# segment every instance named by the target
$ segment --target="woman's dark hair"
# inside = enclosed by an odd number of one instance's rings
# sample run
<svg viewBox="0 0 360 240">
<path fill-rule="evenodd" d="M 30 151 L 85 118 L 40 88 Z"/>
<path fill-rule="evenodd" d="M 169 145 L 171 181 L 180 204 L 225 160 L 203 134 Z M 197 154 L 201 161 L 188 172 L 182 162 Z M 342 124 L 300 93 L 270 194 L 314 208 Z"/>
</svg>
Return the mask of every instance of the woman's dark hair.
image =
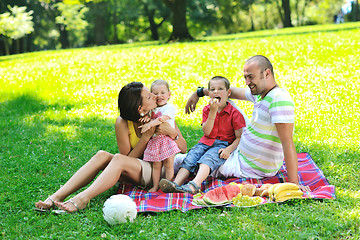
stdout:
<svg viewBox="0 0 360 240">
<path fill-rule="evenodd" d="M 135 122 L 137 122 L 140 118 L 141 117 L 138 111 L 139 106 L 143 105 L 142 104 L 142 99 L 141 92 L 143 88 L 144 85 L 140 82 L 132 82 L 126 85 L 120 90 L 118 98 L 118 108 L 120 112 L 120 115 L 123 119 L 128 120 Z"/>
</svg>

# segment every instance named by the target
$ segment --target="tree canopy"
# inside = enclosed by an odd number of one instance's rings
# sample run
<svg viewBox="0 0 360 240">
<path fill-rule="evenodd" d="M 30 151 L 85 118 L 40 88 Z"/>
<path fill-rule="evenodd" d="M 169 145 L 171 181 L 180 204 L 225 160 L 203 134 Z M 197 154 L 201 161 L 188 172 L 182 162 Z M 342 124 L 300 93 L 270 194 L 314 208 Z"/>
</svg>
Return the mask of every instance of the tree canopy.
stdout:
<svg viewBox="0 0 360 240">
<path fill-rule="evenodd" d="M 0 5 L 0 55 L 47 49 L 53 49 L 123 43 L 128 42 L 153 40 L 164 41 L 187 41 L 211 35 L 252 31 L 274 28 L 328 23 L 333 21 L 333 17 L 341 8 L 344 0 L 198 0 L 194 1 L 178 0 L 65 0 L 1 0 Z M 357 2 L 353 11 L 346 20 L 357 20 L 359 12 Z"/>
</svg>

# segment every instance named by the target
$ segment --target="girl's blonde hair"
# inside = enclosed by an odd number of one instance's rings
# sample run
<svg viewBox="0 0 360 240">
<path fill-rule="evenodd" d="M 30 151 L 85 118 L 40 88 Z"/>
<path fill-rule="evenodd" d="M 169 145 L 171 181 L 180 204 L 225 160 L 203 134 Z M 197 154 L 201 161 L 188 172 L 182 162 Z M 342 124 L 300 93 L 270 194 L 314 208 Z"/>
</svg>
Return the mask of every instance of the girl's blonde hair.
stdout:
<svg viewBox="0 0 360 240">
<path fill-rule="evenodd" d="M 152 91 L 153 86 L 158 85 L 163 85 L 167 87 L 168 91 L 170 91 L 170 88 L 168 82 L 164 80 L 160 79 L 157 79 L 159 80 L 154 80 L 156 81 L 152 82 L 151 86 L 150 91 Z"/>
</svg>

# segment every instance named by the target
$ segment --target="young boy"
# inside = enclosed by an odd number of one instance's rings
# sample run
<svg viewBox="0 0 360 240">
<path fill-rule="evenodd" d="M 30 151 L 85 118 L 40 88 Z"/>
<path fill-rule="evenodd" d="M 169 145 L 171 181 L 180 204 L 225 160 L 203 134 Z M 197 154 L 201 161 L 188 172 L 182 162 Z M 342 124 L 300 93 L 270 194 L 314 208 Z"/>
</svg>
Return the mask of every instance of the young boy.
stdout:
<svg viewBox="0 0 360 240">
<path fill-rule="evenodd" d="M 188 153 L 182 164 L 174 182 L 162 178 L 159 184 L 162 192 L 184 192 L 194 194 L 199 193 L 201 184 L 209 175 L 212 172 L 222 165 L 239 144 L 240 139 L 242 132 L 242 128 L 246 126 L 245 120 L 241 113 L 227 101 L 231 93 L 229 81 L 225 78 L 220 76 L 215 76 L 209 81 L 208 85 L 210 101 L 208 105 L 204 107 L 203 112 L 202 126 L 204 135 L 200 140 L 198 144 L 193 147 Z M 186 184 L 182 185 L 190 175 L 196 171 L 198 169 L 197 173 L 194 179 Z"/>
</svg>

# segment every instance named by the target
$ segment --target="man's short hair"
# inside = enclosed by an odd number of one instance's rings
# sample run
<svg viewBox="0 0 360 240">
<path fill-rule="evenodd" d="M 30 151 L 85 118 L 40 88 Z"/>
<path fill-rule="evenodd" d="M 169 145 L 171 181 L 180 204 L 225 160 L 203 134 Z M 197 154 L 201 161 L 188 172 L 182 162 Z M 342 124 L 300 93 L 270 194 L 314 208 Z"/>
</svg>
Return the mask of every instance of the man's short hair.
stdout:
<svg viewBox="0 0 360 240">
<path fill-rule="evenodd" d="M 261 71 L 262 72 L 267 69 L 270 69 L 271 72 L 274 77 L 274 74 L 273 67 L 269 59 L 264 56 L 260 55 L 256 55 L 248 59 L 245 63 L 245 64 L 249 64 L 255 62 L 256 62 L 259 67 L 260 67 Z"/>
</svg>

